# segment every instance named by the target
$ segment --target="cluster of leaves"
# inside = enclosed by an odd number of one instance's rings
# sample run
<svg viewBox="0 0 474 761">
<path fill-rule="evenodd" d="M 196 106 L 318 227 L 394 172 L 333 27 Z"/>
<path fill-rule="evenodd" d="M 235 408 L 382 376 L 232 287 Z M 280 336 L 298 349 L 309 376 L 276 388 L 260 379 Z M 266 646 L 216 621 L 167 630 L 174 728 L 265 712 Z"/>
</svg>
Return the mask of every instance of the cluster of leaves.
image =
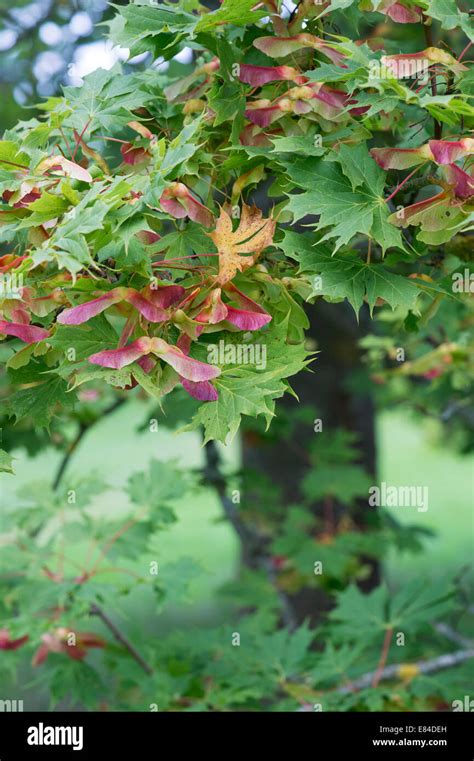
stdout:
<svg viewBox="0 0 474 761">
<path fill-rule="evenodd" d="M 446 272 L 430 268 L 431 248 L 467 235 L 472 225 L 472 141 L 467 130 L 473 113 L 471 71 L 457 56 L 433 45 L 407 54 L 386 54 L 377 36 L 363 42 L 324 32 L 327 15 L 336 8 L 301 3 L 291 18 L 280 17 L 277 4 L 255 9 L 251 2 L 225 3 L 211 14 L 194 2 L 183 6 L 135 4 L 122 8 L 110 24 L 111 38 L 135 55 L 148 50 L 169 60 L 190 43 L 196 60 L 183 77 L 153 69 L 121 76 L 118 68 L 89 75 L 81 88 L 65 88 L 64 95 L 40 105 L 46 117 L 24 122 L 6 133 L 0 148 L 1 235 L 7 251 L 0 261 L 4 283 L 23 278 L 19 293 L 2 291 L 0 331 L 9 338 L 6 366 L 11 380 L 30 384 L 7 401 L 7 412 L 18 419 L 27 414 L 46 424 L 61 404 L 72 405 L 78 385 L 96 383 L 129 390 L 138 385 L 160 398 L 180 383 L 203 404 L 190 425 L 205 425 L 206 438 L 225 440 L 238 429 L 242 415 L 273 417 L 275 399 L 289 389 L 287 378 L 304 368 L 310 358 L 304 347 L 304 301 L 348 299 L 357 314 L 363 304 L 401 311 L 416 323 L 435 300 L 466 299 L 453 291 Z M 211 340 L 245 344 L 250 338 L 271 356 L 265 371 L 249 366 L 210 365 L 205 361 Z M 395 197 L 408 188 L 407 176 L 389 193 L 394 178 L 411 166 L 420 171 L 415 202 L 394 208 Z M 415 24 L 412 11 L 398 2 L 381 10 L 401 23 Z M 455 17 L 464 34 L 470 33 L 464 13 L 443 14 L 436 9 L 432 16 L 449 29 Z M 432 26 L 429 8 L 416 11 L 420 28 Z M 254 187 L 263 210 L 247 202 Z M 265 199 L 259 189 L 269 178 L 273 181 Z M 422 125 L 416 134 L 409 129 L 414 122 Z M 429 139 L 434 119 L 435 139 Z M 441 137 L 446 124 L 449 140 Z"/>
</svg>

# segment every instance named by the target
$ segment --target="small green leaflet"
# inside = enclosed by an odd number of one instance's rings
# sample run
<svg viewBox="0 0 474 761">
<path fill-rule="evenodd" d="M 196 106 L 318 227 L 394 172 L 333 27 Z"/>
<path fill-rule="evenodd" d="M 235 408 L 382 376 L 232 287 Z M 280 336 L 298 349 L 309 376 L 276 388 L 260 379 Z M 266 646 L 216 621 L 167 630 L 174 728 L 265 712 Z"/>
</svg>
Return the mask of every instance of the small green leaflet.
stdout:
<svg viewBox="0 0 474 761">
<path fill-rule="evenodd" d="M 336 238 L 335 251 L 347 244 L 358 234 L 363 234 L 374 239 L 382 248 L 383 252 L 390 247 L 404 248 L 400 232 L 388 220 L 389 212 L 383 196 L 385 175 L 368 153 L 365 145 L 352 146 L 342 145 L 332 160 L 310 159 L 300 159 L 287 164 L 287 171 L 296 186 L 306 189 L 305 193 L 289 196 L 289 202 L 286 208 L 293 213 L 295 221 L 311 214 L 319 215 L 318 229 L 331 228 L 321 240 Z"/>
<path fill-rule="evenodd" d="M 315 242 L 314 247 L 309 236 L 286 231 L 284 238 L 278 245 L 287 255 L 300 263 L 300 272 L 320 276 L 313 280 L 313 295 L 324 295 L 334 299 L 347 298 L 357 314 L 366 298 L 372 313 L 378 297 L 385 300 L 392 308 L 401 307 L 405 309 L 415 309 L 415 301 L 419 291 L 418 287 L 409 279 L 392 272 L 380 263 L 368 264 L 350 254 L 331 256 L 325 245 Z"/>
<path fill-rule="evenodd" d="M 0 448 L 0 472 L 3 472 L 12 474 L 14 473 L 12 461 L 11 457 L 7 452 Z"/>
</svg>

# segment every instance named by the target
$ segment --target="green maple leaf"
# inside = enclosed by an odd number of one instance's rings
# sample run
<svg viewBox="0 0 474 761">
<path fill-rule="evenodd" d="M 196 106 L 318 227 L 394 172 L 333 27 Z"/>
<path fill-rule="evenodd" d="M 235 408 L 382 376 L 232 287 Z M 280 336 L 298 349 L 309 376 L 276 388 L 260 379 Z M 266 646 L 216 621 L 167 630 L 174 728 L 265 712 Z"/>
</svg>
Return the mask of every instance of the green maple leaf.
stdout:
<svg viewBox="0 0 474 761">
<path fill-rule="evenodd" d="M 15 417 L 16 423 L 26 417 L 33 418 L 35 426 L 49 428 L 51 420 L 58 410 L 64 411 L 73 407 L 75 403 L 75 395 L 68 393 L 67 383 L 58 376 L 53 376 L 44 382 L 16 392 L 7 400 L 6 408 L 9 416 Z"/>
<path fill-rule="evenodd" d="M 218 400 L 201 405 L 191 423 L 182 430 L 189 430 L 203 425 L 205 442 L 214 439 L 224 442 L 232 440 L 240 425 L 242 415 L 254 417 L 261 415 L 265 418 L 268 426 L 274 415 L 275 399 L 281 397 L 288 389 L 286 378 L 300 372 L 309 362 L 308 353 L 302 344 L 287 344 L 288 320 L 284 319 L 278 324 L 272 324 L 268 330 L 252 334 L 252 343 L 266 345 L 266 367 L 260 370 L 247 364 L 222 366 L 222 374 L 213 381 L 219 395 Z M 230 333 L 225 340 L 226 345 L 242 342 L 242 338 Z"/>
<path fill-rule="evenodd" d="M 427 15 L 439 21 L 443 29 L 449 30 L 460 27 L 469 38 L 474 41 L 474 26 L 467 13 L 461 12 L 457 6 L 455 0 L 429 0 L 427 8 Z"/>
<path fill-rule="evenodd" d="M 385 175 L 368 153 L 365 145 L 360 144 L 356 146 L 342 145 L 338 153 L 329 160 L 311 159 L 305 158 L 287 164 L 287 171 L 296 186 L 306 189 L 305 193 L 290 196 L 289 204 L 286 208 L 293 213 L 295 221 L 310 214 L 319 215 L 318 230 L 329 229 L 321 240 L 336 239 L 335 251 L 347 244 L 358 234 L 363 234 L 374 239 L 381 246 L 383 253 L 388 247 L 404 248 L 399 230 L 388 221 L 389 212 L 383 196 Z"/>
<path fill-rule="evenodd" d="M 411 280 L 390 271 L 386 266 L 379 263 L 369 264 L 349 254 L 331 256 L 327 246 L 318 242 L 313 246 L 308 236 L 291 232 L 285 230 L 285 238 L 277 245 L 285 251 L 286 255 L 300 262 L 300 272 L 319 276 L 321 281 L 313 279 L 313 295 L 324 295 L 334 299 L 347 298 L 357 314 L 366 298 L 372 312 L 378 298 L 384 299 L 393 309 L 400 307 L 407 309 L 414 309 L 419 289 Z"/>
<path fill-rule="evenodd" d="M 211 13 L 203 15 L 196 24 L 195 32 L 204 32 L 212 30 L 225 24 L 232 24 L 238 26 L 254 23 L 266 15 L 266 10 L 254 10 L 255 4 L 254 0 L 225 0 L 219 9 Z"/>
<path fill-rule="evenodd" d="M 83 325 L 77 326 L 57 325 L 54 335 L 47 340 L 54 348 L 62 350 L 66 354 L 69 350 L 74 349 L 75 361 L 80 361 L 96 353 L 105 349 L 115 348 L 118 338 L 117 334 L 104 315 L 98 315 Z"/>
<path fill-rule="evenodd" d="M 442 589 L 430 587 L 422 580 L 415 580 L 407 584 L 395 594 L 383 585 L 378 587 L 368 594 L 362 592 L 353 584 L 338 594 L 338 605 L 329 615 L 329 619 L 337 624 L 338 632 L 343 636 L 358 638 L 363 634 L 367 636 L 376 636 L 390 628 L 415 628 L 421 624 L 435 620 L 438 616 L 446 614 L 453 606 L 453 591 L 449 585 Z"/>
</svg>

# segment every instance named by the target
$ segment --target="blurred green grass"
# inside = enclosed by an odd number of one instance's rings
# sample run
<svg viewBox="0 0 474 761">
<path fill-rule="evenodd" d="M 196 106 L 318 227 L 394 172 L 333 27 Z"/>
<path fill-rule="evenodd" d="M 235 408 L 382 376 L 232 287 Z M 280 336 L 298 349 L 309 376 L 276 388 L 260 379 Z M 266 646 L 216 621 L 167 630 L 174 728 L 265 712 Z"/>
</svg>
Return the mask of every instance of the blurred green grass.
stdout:
<svg viewBox="0 0 474 761">
<path fill-rule="evenodd" d="M 426 551 L 416 555 L 390 553 L 386 561 L 387 577 L 397 583 L 415 575 L 434 579 L 453 575 L 473 559 L 473 514 L 472 461 L 432 442 L 421 427 L 397 412 L 380 414 L 377 423 L 379 454 L 379 480 L 396 485 L 425 485 L 429 487 L 429 509 L 426 513 L 417 512 L 416 508 L 390 508 L 397 519 L 435 530 L 437 536 L 426 540 Z M 129 476 L 134 472 L 145 470 L 151 459 L 178 460 L 182 467 L 200 467 L 203 455 L 199 436 L 195 433 L 175 434 L 164 427 L 154 434 L 148 430 L 136 432 L 137 423 L 146 418 L 147 407 L 142 403 L 132 401 L 105 420 L 97 424 L 85 438 L 70 463 L 68 474 L 84 477 L 94 471 L 103 471 L 111 488 L 94 499 L 93 505 L 98 511 L 119 513 L 127 507 L 123 488 Z M 159 562 L 163 568 L 182 557 L 192 558 L 203 569 L 193 586 L 191 603 L 208 612 L 215 608 L 215 590 L 234 575 L 238 564 L 238 542 L 231 528 L 222 518 L 220 505 L 212 489 L 201 491 L 192 497 L 179 501 L 176 506 L 178 521 L 163 533 L 159 548 Z M 18 486 L 30 480 L 53 478 L 61 456 L 52 449 L 47 449 L 30 459 L 20 450 L 16 452 L 16 476 L 3 478 L 2 499 L 15 499 L 14 493 Z M 238 465 L 239 456 L 238 444 L 222 449 L 225 462 L 231 468 Z"/>
</svg>

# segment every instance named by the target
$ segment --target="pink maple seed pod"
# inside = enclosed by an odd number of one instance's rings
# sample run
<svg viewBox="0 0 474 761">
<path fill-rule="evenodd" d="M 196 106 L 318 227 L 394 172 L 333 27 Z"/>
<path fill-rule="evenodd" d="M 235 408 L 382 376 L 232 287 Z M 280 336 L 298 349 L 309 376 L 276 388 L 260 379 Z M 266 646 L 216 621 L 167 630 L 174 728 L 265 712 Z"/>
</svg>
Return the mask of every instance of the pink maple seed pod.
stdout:
<svg viewBox="0 0 474 761">
<path fill-rule="evenodd" d="M 158 323 L 167 320 L 167 313 L 161 308 L 145 298 L 145 297 L 133 288 L 117 287 L 99 297 L 98 298 L 75 307 L 65 310 L 59 314 L 57 320 L 60 324 L 71 325 L 77 325 L 85 322 L 104 311 L 109 307 L 120 302 L 125 301 L 135 307 L 148 321 Z"/>
<path fill-rule="evenodd" d="M 168 319 L 168 315 L 165 310 L 148 300 L 142 295 L 134 289 L 127 288 L 124 300 L 131 304 L 147 320 L 154 323 L 159 323 Z"/>
<path fill-rule="evenodd" d="M 49 331 L 43 328 L 22 323 L 17 323 L 0 320 L 0 334 L 9 335 L 19 338 L 22 341 L 28 344 L 36 343 L 49 337 Z"/>
<path fill-rule="evenodd" d="M 247 107 L 244 114 L 247 119 L 260 127 L 265 128 L 269 126 L 275 121 L 283 117 L 284 112 L 279 102 L 271 103 L 271 101 L 264 99 L 266 100 L 258 100 L 247 104 Z M 286 97 L 287 102 L 291 102 Z"/>
<path fill-rule="evenodd" d="M 102 351 L 90 356 L 88 360 L 90 363 L 113 369 L 120 369 L 136 361 L 151 352 L 153 348 L 153 343 L 154 339 L 144 336 L 136 340 L 127 346 L 122 348 Z"/>
<path fill-rule="evenodd" d="M 181 382 L 184 389 L 194 398 L 200 401 L 206 402 L 218 400 L 218 393 L 214 386 L 208 381 L 194 382 L 181 377 Z"/>
<path fill-rule="evenodd" d="M 307 81 L 307 77 L 299 73 L 295 68 L 288 66 L 277 66 L 273 67 L 259 66 L 247 64 L 240 64 L 239 69 L 238 76 L 241 81 L 255 87 L 259 87 L 271 82 L 286 80 L 293 81 L 297 84 L 303 84 Z"/>
<path fill-rule="evenodd" d="M 78 325 L 86 322 L 104 311 L 110 306 L 120 302 L 123 298 L 123 293 L 121 288 L 116 288 L 93 300 L 84 303 L 78 306 L 69 308 L 61 312 L 56 319 L 58 323 L 66 325 Z"/>
<path fill-rule="evenodd" d="M 175 304 L 182 299 L 185 293 L 185 289 L 179 285 L 160 285 L 156 287 L 148 286 L 142 292 L 144 296 L 156 306 L 161 308 L 166 309 Z"/>
<path fill-rule="evenodd" d="M 199 361 L 186 356 L 178 347 L 167 344 L 164 340 L 157 338 L 150 339 L 153 343 L 153 353 L 176 370 L 183 378 L 193 381 L 207 381 L 220 375 L 220 369 L 216 367 Z"/>
<path fill-rule="evenodd" d="M 329 45 L 322 39 L 310 34 L 303 33 L 288 37 L 260 37 L 253 41 L 253 46 L 271 57 L 278 58 L 285 57 L 299 50 L 306 48 L 312 48 L 319 51 L 337 65 L 341 63 L 345 57 L 344 55 Z"/>
<path fill-rule="evenodd" d="M 246 310 L 237 309 L 231 306 L 227 306 L 228 313 L 226 319 L 226 321 L 245 331 L 252 331 L 261 329 L 265 325 L 269 323 L 272 319 L 271 315 L 258 312 L 254 312 Z"/>
<path fill-rule="evenodd" d="M 393 169 L 403 170 L 428 161 L 433 160 L 433 155 L 429 144 L 426 144 L 414 149 L 380 148 L 374 148 L 370 149 L 370 153 L 379 166 L 384 170 Z"/>
<path fill-rule="evenodd" d="M 403 217 L 397 216 L 397 213 L 394 213 L 389 216 L 388 221 L 397 226 L 405 228 L 408 227 L 414 217 L 420 213 L 438 206 L 442 207 L 449 203 L 451 198 L 450 193 L 446 191 L 443 191 L 427 199 L 423 200 L 404 208 Z"/>
<path fill-rule="evenodd" d="M 198 315 L 194 318 L 196 321 L 211 324 L 216 324 L 226 319 L 228 312 L 227 306 L 222 301 L 220 288 L 216 288 L 209 294 L 205 300 L 201 310 Z"/>
<path fill-rule="evenodd" d="M 428 144 L 434 159 L 437 163 L 442 165 L 447 164 L 451 164 L 471 154 L 474 154 L 474 138 L 464 138 L 458 141 L 434 140 L 430 140 Z"/>
</svg>

